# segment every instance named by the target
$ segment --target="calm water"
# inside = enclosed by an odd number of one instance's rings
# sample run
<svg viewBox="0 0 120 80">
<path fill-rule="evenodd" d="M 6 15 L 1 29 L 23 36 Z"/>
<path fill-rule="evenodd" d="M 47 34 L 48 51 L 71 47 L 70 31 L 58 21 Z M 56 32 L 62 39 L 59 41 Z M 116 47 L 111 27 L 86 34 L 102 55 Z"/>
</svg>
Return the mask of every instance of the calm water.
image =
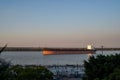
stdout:
<svg viewBox="0 0 120 80">
<path fill-rule="evenodd" d="M 70 64 L 83 64 L 83 61 L 88 59 L 89 55 L 90 54 L 73 54 L 67 55 L 69 54 L 65 55 L 66 54 L 62 55 L 43 55 L 42 52 L 3 52 L 0 56 L 0 57 L 5 59 L 5 60 L 9 61 L 13 64 L 18 64 L 27 65 L 25 64 L 29 65 L 33 64 L 38 65 L 50 65 L 57 64 L 61 65 Z M 108 55 L 118 53 L 119 55 L 120 51 L 104 51 L 103 53 L 104 55 Z M 97 51 L 95 55 L 102 54 L 102 53 L 101 51 Z"/>
</svg>

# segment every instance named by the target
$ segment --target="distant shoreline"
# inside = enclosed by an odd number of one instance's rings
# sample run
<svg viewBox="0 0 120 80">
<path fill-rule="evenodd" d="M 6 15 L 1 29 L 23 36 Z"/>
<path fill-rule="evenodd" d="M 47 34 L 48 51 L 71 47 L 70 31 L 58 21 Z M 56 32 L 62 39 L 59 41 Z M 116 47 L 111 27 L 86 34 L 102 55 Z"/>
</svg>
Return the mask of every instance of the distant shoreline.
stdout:
<svg viewBox="0 0 120 80">
<path fill-rule="evenodd" d="M 46 48 L 34 47 L 8 47 L 3 51 L 41 51 Z M 107 51 L 111 51 L 120 50 L 120 48 L 95 48 L 96 51 L 102 51 L 100 50 Z M 51 49 L 57 49 L 58 51 L 61 50 L 67 50 L 65 49 L 69 50 L 73 49 L 78 50 L 85 49 L 87 48 L 48 48 Z M 1 46 L 0 49 L 2 48 Z"/>
</svg>

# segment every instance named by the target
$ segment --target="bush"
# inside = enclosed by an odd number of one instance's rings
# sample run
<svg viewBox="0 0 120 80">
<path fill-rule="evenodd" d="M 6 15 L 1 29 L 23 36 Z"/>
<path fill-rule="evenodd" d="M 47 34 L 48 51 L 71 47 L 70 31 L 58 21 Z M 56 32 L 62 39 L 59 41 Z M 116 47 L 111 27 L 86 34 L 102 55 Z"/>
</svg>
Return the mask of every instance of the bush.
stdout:
<svg viewBox="0 0 120 80">
<path fill-rule="evenodd" d="M 86 77 L 85 75 L 85 80 L 100 80 L 105 79 L 106 76 L 108 76 L 113 73 L 115 68 L 116 68 L 120 69 L 120 61 L 119 63 L 120 59 L 120 54 L 116 54 L 116 55 L 105 56 L 103 55 L 99 55 L 95 57 L 94 56 L 90 57 L 91 58 L 87 61 L 84 61 L 85 73 Z"/>
<path fill-rule="evenodd" d="M 0 79 L 2 80 L 6 80 L 6 79 L 9 74 L 8 69 L 10 66 L 10 64 L 3 59 L 0 58 Z"/>
<path fill-rule="evenodd" d="M 116 68 L 115 68 L 113 73 L 112 73 L 108 76 L 103 79 L 104 80 L 120 80 L 120 69 Z"/>
<path fill-rule="evenodd" d="M 12 78 L 14 75 L 14 79 L 17 80 L 51 80 L 54 78 L 52 76 L 54 75 L 44 67 L 40 66 L 27 66 L 15 65 L 17 66 L 13 66 L 8 70 L 12 71 L 12 75 L 13 73 Z"/>
<path fill-rule="evenodd" d="M 3 63 L 0 63 L 1 64 L 0 67 L 0 80 L 51 80 L 54 78 L 52 76 L 54 75 L 48 70 L 44 67 L 42 66 L 23 66 L 19 65 L 11 66 L 5 62 L 0 61 Z"/>
</svg>

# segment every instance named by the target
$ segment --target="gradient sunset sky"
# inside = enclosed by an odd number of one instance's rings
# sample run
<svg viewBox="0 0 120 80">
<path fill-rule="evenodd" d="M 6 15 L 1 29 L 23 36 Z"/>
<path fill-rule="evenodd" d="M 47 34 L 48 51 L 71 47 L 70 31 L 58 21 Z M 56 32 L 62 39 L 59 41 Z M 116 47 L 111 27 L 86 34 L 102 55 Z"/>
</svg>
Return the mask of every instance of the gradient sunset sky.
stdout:
<svg viewBox="0 0 120 80">
<path fill-rule="evenodd" d="M 29 47 L 75 47 L 79 48 L 80 47 L 84 47 L 88 44 L 94 44 L 96 48 L 97 47 L 100 47 L 102 45 L 106 47 L 120 47 L 120 0 L 0 0 L 0 46 L 4 45 L 4 44 L 8 43 L 8 46 L 12 46 Z"/>
</svg>

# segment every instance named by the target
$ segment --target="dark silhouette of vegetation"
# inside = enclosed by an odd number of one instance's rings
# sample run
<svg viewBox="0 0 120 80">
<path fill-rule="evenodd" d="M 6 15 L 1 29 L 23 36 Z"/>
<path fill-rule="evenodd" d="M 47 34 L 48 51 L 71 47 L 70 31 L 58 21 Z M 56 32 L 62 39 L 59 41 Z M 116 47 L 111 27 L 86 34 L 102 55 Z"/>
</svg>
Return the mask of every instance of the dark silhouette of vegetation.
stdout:
<svg viewBox="0 0 120 80">
<path fill-rule="evenodd" d="M 7 46 L 7 43 L 5 46 L 0 49 L 0 54 L 4 51 Z"/>
<path fill-rule="evenodd" d="M 8 75 L 8 72 L 7 71 L 10 66 L 10 63 L 5 61 L 4 59 L 0 58 L 0 79 L 3 80 L 7 80 L 5 79 Z M 7 43 L 5 46 L 0 49 L 0 56 L 1 54 L 7 46 Z"/>
<path fill-rule="evenodd" d="M 7 77 L 9 73 L 8 72 L 8 68 L 10 67 L 10 63 L 6 62 L 5 60 L 0 58 L 0 80 L 6 80 L 6 76 Z"/>
<path fill-rule="evenodd" d="M 34 65 L 29 66 L 25 66 L 17 65 L 14 66 L 10 64 L 10 63 L 5 61 L 4 59 L 0 58 L 0 80 L 53 80 L 53 73 L 46 69 L 45 67 L 41 66 L 34 66 L 36 65 L 32 66 Z M 6 44 L 4 47 L 0 49 L 0 53 L 4 52 L 3 51 L 7 46 Z"/>
<path fill-rule="evenodd" d="M 103 79 L 104 80 L 120 80 L 120 69 L 116 68 L 117 69 L 114 69 L 113 73 L 112 73 L 108 76 Z"/>
<path fill-rule="evenodd" d="M 84 61 L 85 73 L 85 75 L 84 80 L 120 80 L 120 76 L 119 78 L 120 72 L 120 54 L 115 54 L 117 55 L 106 55 L 108 56 L 101 55 L 95 56 L 97 57 L 91 56 L 88 61 Z"/>
<path fill-rule="evenodd" d="M 9 71 L 11 73 L 11 77 L 10 75 L 9 79 L 14 80 L 52 80 L 53 78 L 52 79 L 53 74 L 44 67 L 40 66 L 27 66 L 15 65 L 17 66 L 12 66 L 12 67 L 8 69 L 8 73 Z"/>
<path fill-rule="evenodd" d="M 54 78 L 52 76 L 54 75 L 48 70 L 44 67 L 40 66 L 31 66 L 33 65 L 29 66 L 25 66 L 17 65 L 13 66 L 5 65 L 1 64 L 3 65 L 0 65 L 0 80 L 51 80 Z"/>
</svg>

